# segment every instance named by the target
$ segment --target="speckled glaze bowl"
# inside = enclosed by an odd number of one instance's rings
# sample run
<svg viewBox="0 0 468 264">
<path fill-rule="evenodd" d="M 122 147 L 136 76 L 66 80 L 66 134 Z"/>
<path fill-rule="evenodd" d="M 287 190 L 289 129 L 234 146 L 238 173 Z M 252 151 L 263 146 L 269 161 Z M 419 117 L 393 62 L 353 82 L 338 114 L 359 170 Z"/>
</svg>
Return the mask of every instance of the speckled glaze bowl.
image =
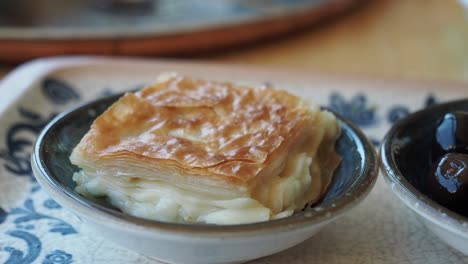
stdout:
<svg viewBox="0 0 468 264">
<path fill-rule="evenodd" d="M 450 210 L 430 199 L 424 188 L 424 180 L 429 164 L 429 155 L 432 143 L 435 138 L 435 131 L 438 121 L 447 113 L 453 111 L 468 111 L 468 99 L 438 105 L 416 112 L 397 122 L 387 134 L 381 146 L 380 153 L 381 165 L 386 181 L 390 186 L 393 192 L 410 208 L 419 215 L 427 227 L 444 241 L 468 256 L 468 218 Z"/>
<path fill-rule="evenodd" d="M 72 150 L 89 128 L 93 120 L 122 95 L 117 95 L 107 98 L 98 100 L 78 107 L 57 117 L 47 125 L 36 142 L 32 158 L 32 165 L 35 176 L 44 189 L 58 202 L 76 214 L 84 223 L 87 228 L 113 242 L 168 263 L 238 263 L 272 254 L 293 246 L 311 237 L 325 225 L 335 220 L 363 200 L 374 185 L 378 168 L 374 148 L 360 130 L 346 120 L 339 118 L 342 129 L 342 134 L 337 144 L 337 150 L 343 159 L 331 185 L 325 196 L 316 206 L 282 219 L 252 224 L 221 226 L 197 224 L 181 224 L 153 221 L 133 217 L 122 213 L 102 200 L 90 200 L 74 192 L 75 184 L 72 180 L 72 174 L 79 169 L 72 165 L 68 158 Z"/>
</svg>

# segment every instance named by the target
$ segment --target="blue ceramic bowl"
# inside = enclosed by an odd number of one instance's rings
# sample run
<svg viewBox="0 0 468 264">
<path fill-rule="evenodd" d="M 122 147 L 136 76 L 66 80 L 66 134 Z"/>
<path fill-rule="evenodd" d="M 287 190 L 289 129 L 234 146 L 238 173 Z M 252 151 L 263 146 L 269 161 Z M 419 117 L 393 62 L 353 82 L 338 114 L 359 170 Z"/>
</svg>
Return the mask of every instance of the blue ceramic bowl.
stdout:
<svg viewBox="0 0 468 264">
<path fill-rule="evenodd" d="M 468 111 L 468 99 L 433 106 L 414 113 L 396 123 L 387 134 L 381 146 L 380 155 L 381 165 L 386 181 L 397 196 L 409 207 L 419 215 L 428 228 L 451 246 L 468 255 L 468 218 L 450 210 L 430 199 L 431 195 L 425 187 L 425 179 L 431 160 L 430 156 L 431 146 L 435 137 L 435 131 L 439 121 L 446 113 L 456 111 Z"/>
<path fill-rule="evenodd" d="M 357 205 L 369 193 L 375 182 L 378 170 L 376 154 L 373 147 L 361 131 L 348 121 L 338 117 L 342 132 L 337 144 L 337 151 L 342 157 L 342 161 L 327 192 L 322 200 L 315 205 L 286 218 L 258 223 L 225 226 L 171 223 L 147 220 L 127 215 L 119 211 L 104 200 L 89 200 L 74 191 L 76 185 L 72 178 L 73 173 L 79 169 L 70 163 L 69 158 L 72 150 L 88 130 L 95 119 L 122 95 L 117 95 L 102 99 L 80 106 L 57 117 L 43 130 L 35 145 L 32 160 L 32 164 L 37 180 L 52 197 L 78 215 L 88 226 L 104 236 L 135 250 L 164 261 L 175 263 L 228 263 L 245 261 L 278 252 L 299 243 L 313 235 L 322 227 Z M 209 248 L 210 254 L 200 254 Z"/>
</svg>

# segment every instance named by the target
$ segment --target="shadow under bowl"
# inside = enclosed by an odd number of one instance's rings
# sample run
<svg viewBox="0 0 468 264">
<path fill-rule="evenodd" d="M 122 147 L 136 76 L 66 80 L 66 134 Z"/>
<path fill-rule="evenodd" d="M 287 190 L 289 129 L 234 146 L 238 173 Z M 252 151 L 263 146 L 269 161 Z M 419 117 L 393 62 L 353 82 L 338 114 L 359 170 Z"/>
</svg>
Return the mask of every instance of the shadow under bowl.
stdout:
<svg viewBox="0 0 468 264">
<path fill-rule="evenodd" d="M 104 200 L 93 200 L 85 198 L 74 191 L 76 185 L 71 176 L 80 169 L 70 163 L 69 157 L 73 149 L 88 130 L 94 120 L 123 94 L 120 94 L 85 104 L 60 115 L 50 122 L 40 135 L 35 145 L 32 160 L 33 171 L 38 181 L 51 196 L 64 206 L 72 211 L 86 224 L 86 228 L 112 241 L 144 254 L 169 263 L 237 263 L 272 254 L 293 246 L 309 238 L 325 225 L 336 219 L 364 199 L 374 185 L 378 170 L 376 154 L 374 149 L 362 132 L 348 121 L 338 117 L 343 132 L 337 143 L 337 151 L 342 157 L 342 161 L 324 198 L 317 204 L 293 215 L 282 219 L 250 224 L 219 226 L 215 225 L 160 222 L 143 219 L 124 214 Z"/>
<path fill-rule="evenodd" d="M 431 165 L 431 150 L 435 137 L 435 132 L 439 122 L 446 113 L 457 111 L 468 111 L 468 99 L 441 104 L 413 113 L 396 123 L 386 135 L 381 146 L 380 153 L 381 166 L 386 181 L 390 186 L 392 190 L 405 204 L 419 215 L 428 228 L 444 241 L 468 256 L 468 218 L 462 215 L 450 210 L 431 199 L 431 193 L 425 187 L 427 174 Z"/>
</svg>

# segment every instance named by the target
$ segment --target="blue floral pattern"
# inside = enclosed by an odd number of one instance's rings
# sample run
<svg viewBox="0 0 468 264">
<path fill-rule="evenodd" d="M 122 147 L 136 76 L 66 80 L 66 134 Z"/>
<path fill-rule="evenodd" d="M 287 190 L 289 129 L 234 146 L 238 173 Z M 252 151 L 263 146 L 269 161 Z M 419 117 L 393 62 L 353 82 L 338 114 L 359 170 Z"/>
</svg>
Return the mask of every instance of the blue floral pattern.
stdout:
<svg viewBox="0 0 468 264">
<path fill-rule="evenodd" d="M 14 230 L 12 231 L 8 231 L 7 234 L 13 237 L 21 239 L 25 241 L 28 249 L 25 254 L 23 251 L 16 249 L 12 247 L 4 247 L 4 251 L 11 253 L 5 264 L 13 264 L 32 263 L 36 260 L 40 253 L 42 246 L 41 242 L 38 237 L 28 232 L 19 230 Z"/>
<path fill-rule="evenodd" d="M 8 211 L 0 207 L 0 224 L 4 224 L 7 220 L 14 224 L 14 229 L 8 230 L 4 233 L 10 237 L 25 241 L 26 249 L 21 249 L 11 246 L 7 246 L 0 248 L 0 252 L 7 252 L 9 255 L 5 263 L 10 264 L 19 264 L 34 263 L 41 254 L 42 248 L 42 244 L 40 238 L 35 234 L 36 226 L 41 224 L 41 222 L 46 222 L 49 233 L 61 236 L 65 236 L 77 234 L 75 228 L 61 219 L 50 215 L 37 208 L 34 203 L 34 195 L 40 190 L 40 186 L 35 182 L 30 164 L 31 148 L 35 138 L 46 124 L 57 114 L 52 113 L 45 117 L 39 113 L 23 107 L 19 107 L 17 111 L 21 119 L 11 125 L 7 130 L 5 141 L 6 149 L 0 149 L 0 160 L 4 161 L 3 168 L 14 176 L 29 177 L 32 181 L 33 185 L 30 191 L 29 197 L 25 200 L 21 206 L 13 208 Z M 66 83 L 57 79 L 49 78 L 42 83 L 41 90 L 46 98 L 54 104 L 65 104 L 72 101 L 77 101 L 81 98 L 78 93 Z M 41 263 L 71 263 L 73 256 L 65 251 L 58 249 L 48 254 Z M 52 199 L 47 199 L 42 204 L 44 210 L 56 210 L 62 207 Z"/>
<path fill-rule="evenodd" d="M 330 103 L 329 108 L 346 118 L 352 121 L 358 125 L 362 127 L 368 127 L 377 125 L 379 121 L 376 114 L 377 107 L 368 105 L 368 101 L 366 95 L 362 94 L 358 94 L 356 95 L 348 101 L 342 95 L 337 93 L 333 93 L 330 97 Z"/>
<path fill-rule="evenodd" d="M 42 263 L 43 264 L 68 264 L 72 263 L 72 255 L 65 252 L 61 250 L 55 250 L 46 256 Z"/>
<path fill-rule="evenodd" d="M 54 78 L 48 78 L 43 81 L 41 88 L 43 92 L 53 103 L 61 105 L 66 104 L 72 101 L 80 101 L 80 96 L 69 84 L 64 81 Z"/>
<path fill-rule="evenodd" d="M 395 105 L 388 113 L 387 118 L 390 123 L 394 123 L 403 118 L 407 116 L 410 112 L 408 108 L 408 107 L 401 105 Z"/>
<path fill-rule="evenodd" d="M 14 215 L 17 217 L 14 221 L 18 228 L 22 228 L 21 224 L 27 223 L 33 221 L 41 220 L 45 219 L 50 221 L 50 228 L 49 232 L 59 233 L 63 235 L 67 235 L 77 233 L 75 229 L 70 225 L 60 219 L 47 215 L 37 212 L 34 206 L 32 199 L 27 199 L 24 203 L 23 207 L 13 208 L 9 213 L 9 215 Z"/>
<path fill-rule="evenodd" d="M 1 224 L 5 221 L 7 216 L 7 212 L 2 208 L 0 206 L 0 224 Z"/>
<path fill-rule="evenodd" d="M 62 236 L 77 234 L 77 232 L 71 225 L 60 219 L 46 214 L 38 212 L 34 205 L 34 199 L 28 197 L 21 207 L 17 207 L 12 209 L 8 212 L 2 209 L 0 211 L 0 224 L 6 221 L 7 217 L 13 218 L 13 222 L 16 229 L 6 232 L 7 235 L 15 238 L 25 240 L 27 247 L 26 251 L 11 247 L 4 247 L 3 251 L 9 252 L 10 256 L 5 263 L 13 264 L 26 263 L 33 263 L 41 253 L 42 246 L 40 240 L 33 232 L 38 221 L 43 220 L 48 222 L 49 230 L 50 233 L 56 233 Z M 53 199 L 47 199 L 43 204 L 46 209 L 53 210 L 61 207 Z M 32 195 L 35 192 L 31 192 Z"/>
<path fill-rule="evenodd" d="M 47 199 L 49 200 L 44 201 L 43 206 L 49 209 L 58 209 L 62 208 L 56 201 L 52 199 Z"/>
<path fill-rule="evenodd" d="M 387 115 L 387 118 L 388 122 L 392 124 L 405 117 L 410 114 L 410 111 L 408 107 L 403 105 L 394 105 L 389 111 Z M 437 103 L 437 101 L 434 95 L 430 94 L 426 97 L 423 107 L 429 107 Z"/>
<path fill-rule="evenodd" d="M 19 107 L 18 112 L 22 119 L 22 120 L 14 124 L 7 130 L 6 143 L 7 149 L 0 149 L 0 159 L 6 161 L 4 164 L 4 168 L 8 171 L 17 176 L 26 176 L 34 180 L 30 162 L 30 153 L 28 149 L 32 144 L 35 137 L 39 134 L 42 129 L 52 118 L 56 116 L 56 113 L 52 113 L 49 117 L 45 118 L 39 114 L 25 108 Z"/>
<path fill-rule="evenodd" d="M 377 114 L 378 108 L 373 105 L 369 105 L 369 100 L 365 94 L 357 94 L 349 100 L 346 100 L 344 96 L 338 93 L 332 93 L 329 100 L 330 104 L 328 107 L 332 110 L 350 120 L 359 126 L 365 131 L 370 128 L 377 126 L 381 120 Z M 407 106 L 397 104 L 389 109 L 386 115 L 388 123 L 392 124 L 405 117 L 411 113 Z M 423 104 L 423 107 L 428 107 L 437 103 L 436 97 L 430 93 L 426 98 Z M 380 144 L 380 140 L 368 135 L 370 142 L 377 148 Z"/>
</svg>

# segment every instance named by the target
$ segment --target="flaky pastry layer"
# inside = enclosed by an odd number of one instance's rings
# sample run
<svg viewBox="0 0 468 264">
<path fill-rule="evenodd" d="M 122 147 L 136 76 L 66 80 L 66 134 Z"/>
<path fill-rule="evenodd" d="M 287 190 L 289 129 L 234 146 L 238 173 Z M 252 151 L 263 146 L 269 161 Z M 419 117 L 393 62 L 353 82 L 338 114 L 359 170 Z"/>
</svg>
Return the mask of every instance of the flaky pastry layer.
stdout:
<svg viewBox="0 0 468 264">
<path fill-rule="evenodd" d="M 100 178 L 118 179 L 133 183 L 159 182 L 204 195 L 214 195 L 217 199 L 225 200 L 247 197 L 255 200 L 270 210 L 270 215 L 275 215 L 287 210 L 294 210 L 303 206 L 308 202 L 317 200 L 324 192 L 339 161 L 333 146 L 339 134 L 339 128 L 333 115 L 319 110 L 318 106 L 307 104 L 299 98 L 284 91 L 267 88 L 251 88 L 224 82 L 207 81 L 176 75 L 167 75 L 156 83 L 135 93 L 127 93 L 96 119 L 91 128 L 74 150 L 70 158 L 73 163 L 81 168 L 89 181 Z M 311 160 L 310 171 L 311 181 L 286 181 L 292 171 L 290 159 L 302 155 Z M 294 187 L 283 187 L 290 182 Z M 289 194 L 284 194 L 284 189 L 288 190 Z"/>
</svg>

